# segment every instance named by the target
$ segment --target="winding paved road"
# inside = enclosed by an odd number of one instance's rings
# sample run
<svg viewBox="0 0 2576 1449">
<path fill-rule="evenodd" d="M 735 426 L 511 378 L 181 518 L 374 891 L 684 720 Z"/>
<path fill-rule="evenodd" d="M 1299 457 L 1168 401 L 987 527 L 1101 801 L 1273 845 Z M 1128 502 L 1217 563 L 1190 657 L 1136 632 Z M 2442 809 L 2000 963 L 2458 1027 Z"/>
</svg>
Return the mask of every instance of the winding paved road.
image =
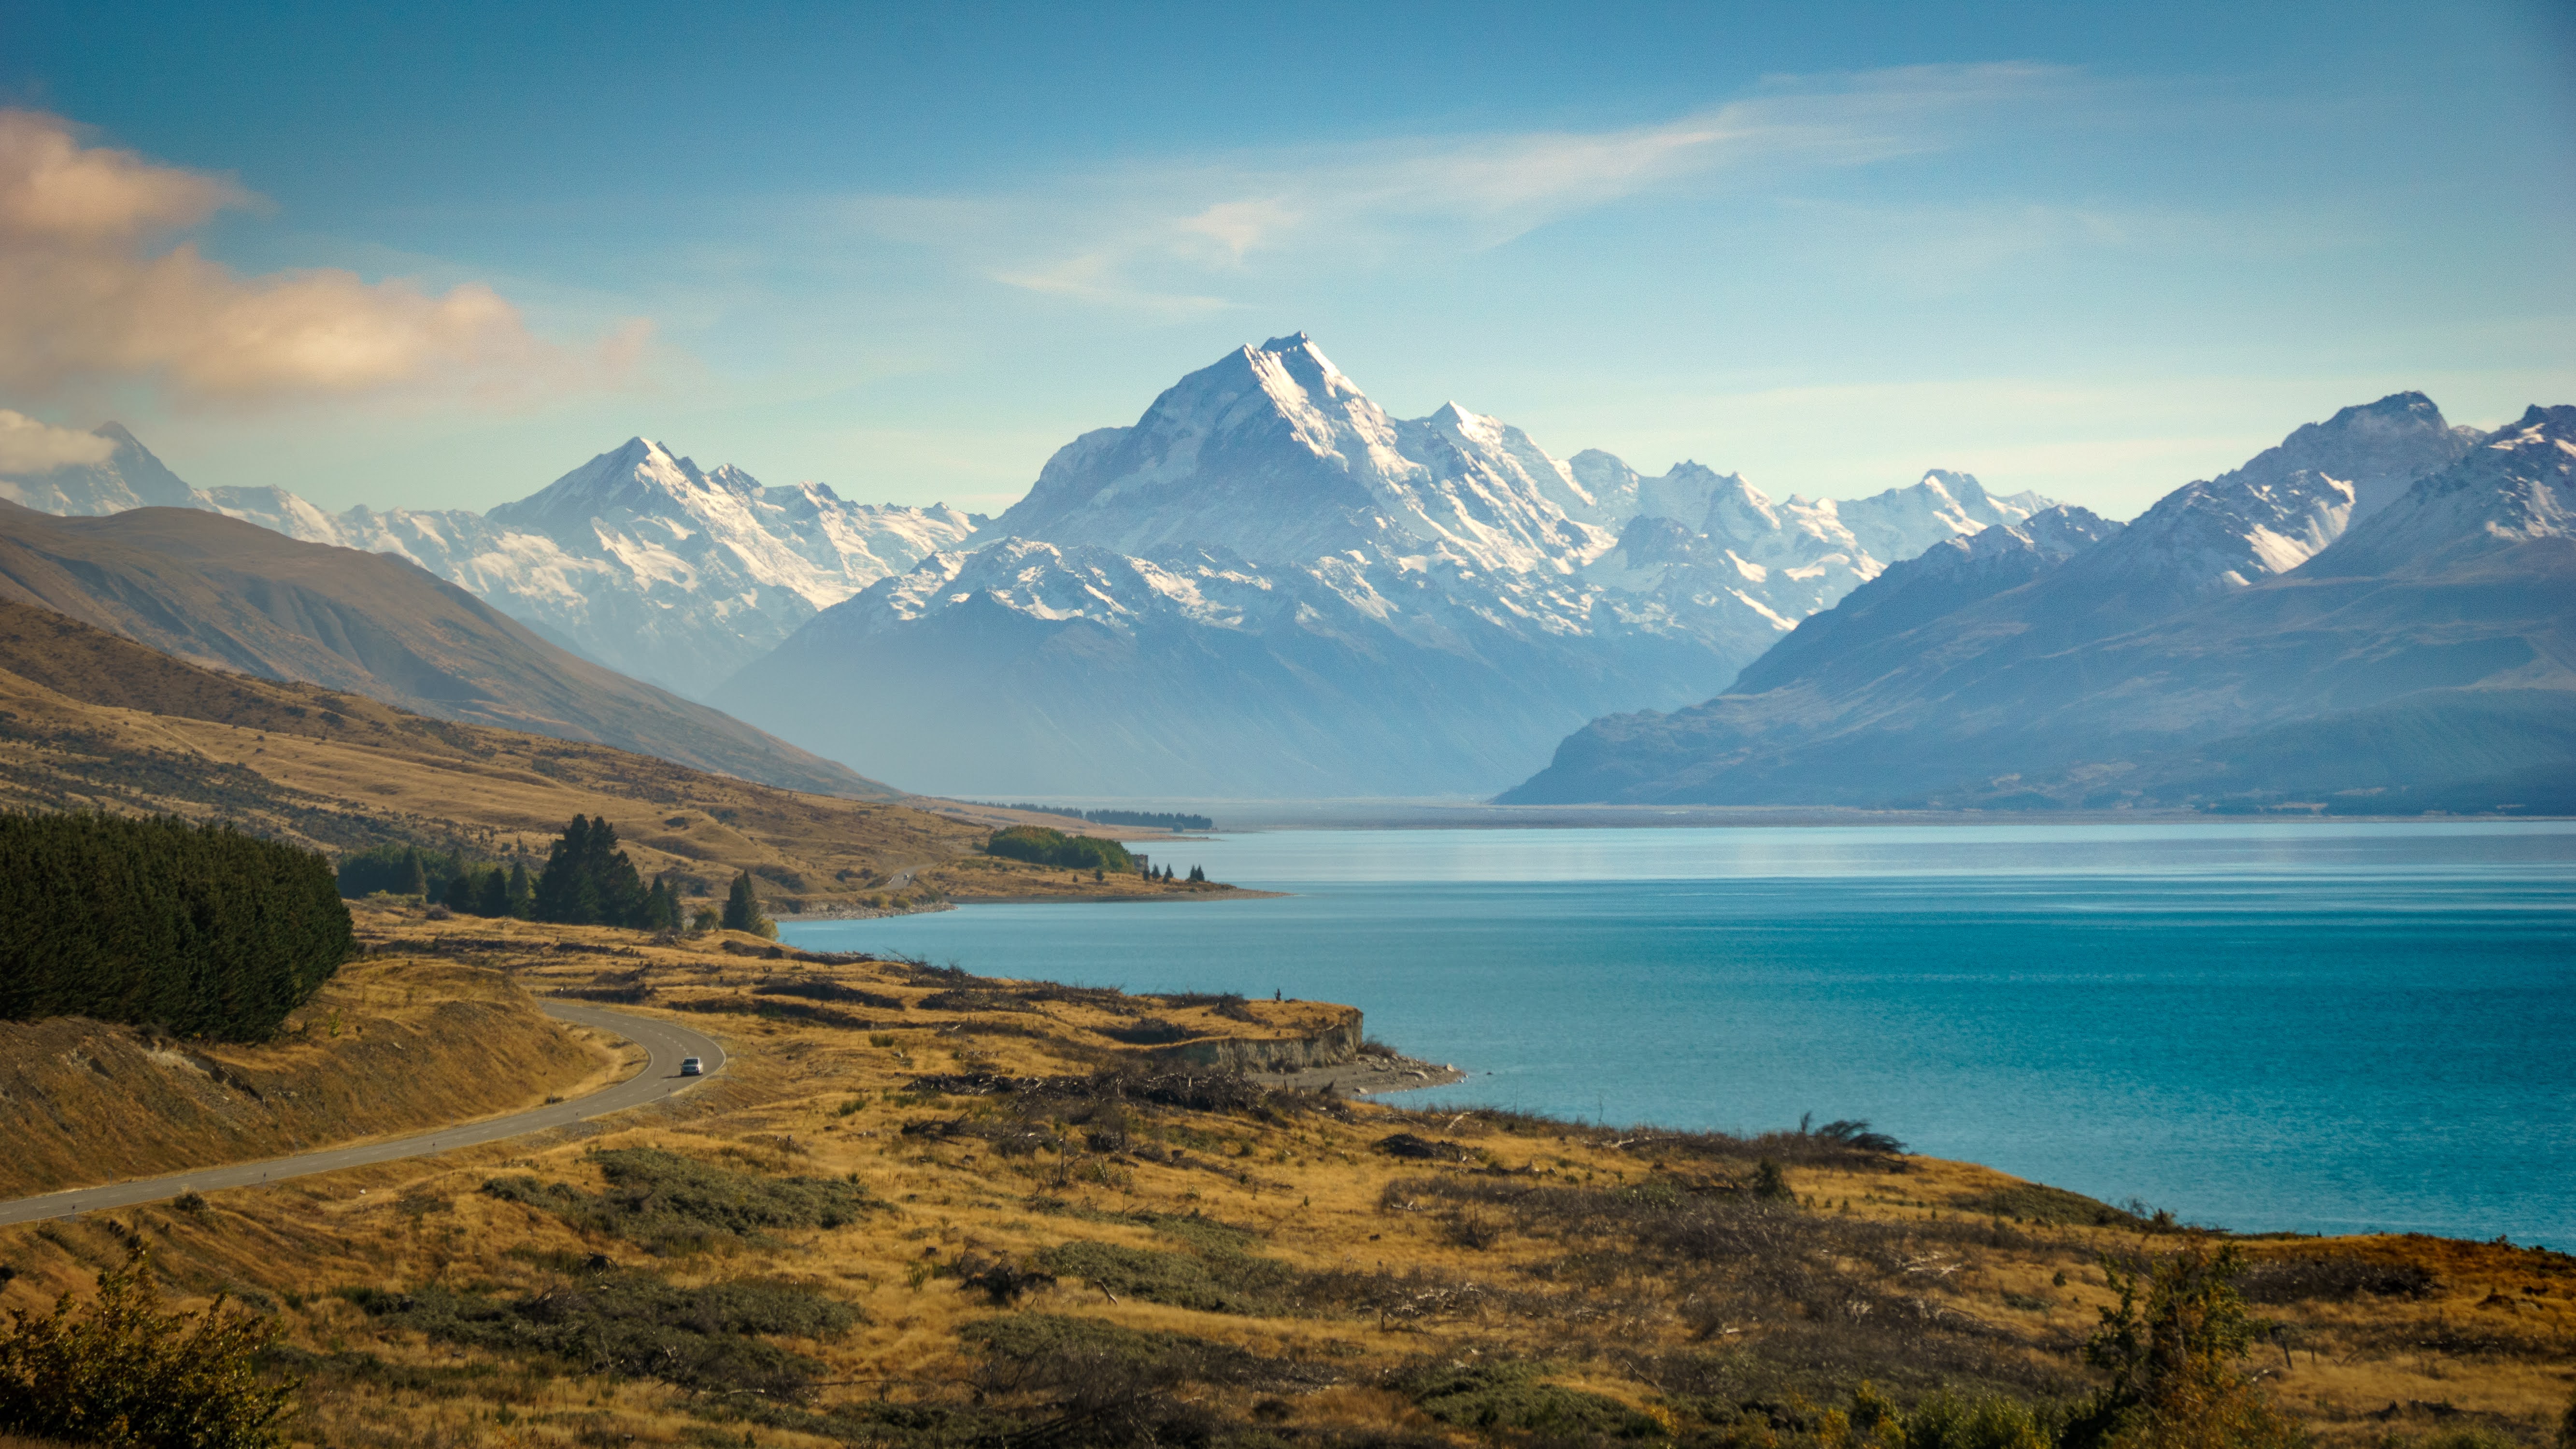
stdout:
<svg viewBox="0 0 2576 1449">
<path fill-rule="evenodd" d="M 677 1024 L 567 1002 L 539 1000 L 548 1016 L 622 1036 L 649 1050 L 650 1062 L 638 1075 L 577 1099 L 511 1115 L 372 1143 L 253 1162 L 223 1165 L 0 1203 L 0 1226 L 136 1205 L 198 1191 L 244 1187 L 483 1144 L 549 1128 L 557 1128 L 670 1097 L 707 1079 L 678 1075 L 683 1057 L 700 1056 L 708 1078 L 721 1071 L 726 1053 L 712 1038 Z"/>
</svg>

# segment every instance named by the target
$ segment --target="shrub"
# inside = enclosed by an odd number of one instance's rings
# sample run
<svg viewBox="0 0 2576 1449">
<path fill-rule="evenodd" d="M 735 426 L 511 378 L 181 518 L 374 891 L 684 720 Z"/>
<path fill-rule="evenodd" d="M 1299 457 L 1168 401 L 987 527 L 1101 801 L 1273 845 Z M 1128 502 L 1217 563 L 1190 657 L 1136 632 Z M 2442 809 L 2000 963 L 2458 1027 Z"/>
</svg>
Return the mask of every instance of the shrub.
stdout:
<svg viewBox="0 0 2576 1449">
<path fill-rule="evenodd" d="M 67 1292 L 44 1317 L 13 1309 L 13 1329 L 0 1339 L 0 1428 L 124 1449 L 262 1449 L 282 1442 L 275 1426 L 296 1385 L 265 1383 L 255 1364 L 276 1338 L 279 1328 L 269 1320 L 229 1310 L 222 1297 L 202 1314 L 164 1314 L 148 1284 L 148 1250 L 136 1245 L 123 1266 L 100 1274 L 98 1298 L 79 1312 Z"/>
<path fill-rule="evenodd" d="M 164 1026 L 185 1034 L 236 1040 L 264 1040 L 334 972 L 353 949 L 352 925 L 328 865 L 319 855 L 215 825 L 197 827 L 176 818 L 137 820 L 95 815 L 0 815 L 0 1007 L 0 1018 L 29 1020 L 68 1015 Z"/>
<path fill-rule="evenodd" d="M 2364 1293 L 2381 1297 L 2425 1298 L 2431 1294 L 2436 1282 L 2431 1272 L 2414 1263 L 2377 1263 L 2352 1253 L 2304 1253 L 2266 1256 L 2253 1262 L 2238 1278 L 2238 1290 L 2247 1302 L 2277 1304 L 2308 1300 L 2348 1301 Z"/>
<path fill-rule="evenodd" d="M 1660 1437 L 1662 1429 L 1653 1419 L 1605 1396 L 1544 1383 L 1544 1366 L 1524 1363 L 1482 1363 L 1469 1365 L 1440 1365 L 1399 1375 L 1389 1384 L 1434 1419 L 1463 1427 L 1540 1434 L 1555 1439 Z"/>
<path fill-rule="evenodd" d="M 627 1376 L 656 1378 L 688 1388 L 795 1397 L 810 1387 L 823 1365 L 760 1340 L 760 1335 L 829 1338 L 862 1321 L 858 1310 L 809 1288 L 758 1280 L 735 1280 L 682 1289 L 646 1272 L 610 1272 L 510 1299 L 425 1287 L 403 1294 L 358 1287 L 342 1295 L 379 1321 L 417 1331 L 431 1338 L 500 1352 L 537 1353 Z"/>
<path fill-rule="evenodd" d="M 1923 1399 L 1903 1421 L 1903 1449 L 2053 1449 L 2056 1439 L 2051 1427 L 2029 1406 L 1996 1394 L 1964 1398 L 1945 1389 Z"/>
<path fill-rule="evenodd" d="M 1076 870 L 1114 870 L 1124 874 L 1136 870 L 1133 856 L 1118 842 L 1087 836 L 1070 836 L 1054 829 L 1030 826 L 1015 826 L 995 831 L 986 844 L 987 854 L 1038 864 Z"/>
<path fill-rule="evenodd" d="M 1283 1311 L 1283 1296 L 1297 1278 L 1293 1270 L 1278 1262 L 1248 1254 L 1220 1251 L 1191 1254 L 1076 1240 L 1042 1252 L 1035 1263 L 1052 1275 L 1079 1277 L 1114 1294 L 1201 1311 L 1260 1315 Z"/>
<path fill-rule="evenodd" d="M 877 1204 L 855 1183 L 803 1176 L 776 1177 L 730 1170 L 654 1148 L 622 1148 L 599 1152 L 593 1158 L 608 1181 L 606 1191 L 595 1196 L 563 1183 L 543 1183 L 529 1175 L 487 1180 L 482 1192 L 552 1213 L 578 1229 L 608 1233 L 641 1243 L 658 1253 L 703 1250 L 719 1239 L 740 1239 L 773 1229 L 840 1228 Z"/>
<path fill-rule="evenodd" d="M 2196 1237 L 2181 1252 L 2148 1262 L 2103 1259 L 2106 1280 L 2119 1297 L 2116 1307 L 2100 1309 L 2102 1323 L 2085 1348 L 2086 1359 L 2110 1375 L 2110 1382 L 2062 1436 L 2069 1449 L 2101 1445 L 2138 1446 L 2222 1444 L 2248 1449 L 2290 1446 L 2302 1441 L 2295 1427 L 2276 1413 L 2235 1366 L 2266 1327 L 2246 1314 L 2233 1282 L 2245 1266 L 2242 1250 L 2231 1244 L 2212 1251 Z"/>
<path fill-rule="evenodd" d="M 1754 1197 L 1771 1200 L 1787 1200 L 1794 1196 L 1793 1190 L 1779 1164 L 1767 1157 L 1758 1161 L 1751 1190 Z"/>
</svg>

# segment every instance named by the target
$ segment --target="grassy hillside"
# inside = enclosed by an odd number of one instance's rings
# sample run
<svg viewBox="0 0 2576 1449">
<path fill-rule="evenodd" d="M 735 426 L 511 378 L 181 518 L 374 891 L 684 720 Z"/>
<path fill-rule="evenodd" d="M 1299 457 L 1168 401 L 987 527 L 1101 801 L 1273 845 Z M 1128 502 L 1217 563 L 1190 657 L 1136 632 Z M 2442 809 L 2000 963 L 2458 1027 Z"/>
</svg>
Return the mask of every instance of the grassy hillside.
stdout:
<svg viewBox="0 0 2576 1449">
<path fill-rule="evenodd" d="M 253 1047 L 177 1039 L 156 1032 L 75 1018 L 0 1023 L 0 1058 L 16 1065 L 0 1104 L 0 1135 L 12 1148 L 0 1161 L 0 1197 L 15 1197 L 341 1144 L 541 1105 L 549 1096 L 578 1094 L 628 1068 L 619 1046 L 543 1016 L 525 994 L 496 972 L 402 958 L 367 958 L 350 963 L 296 1014 L 278 1040 Z"/>
<path fill-rule="evenodd" d="M 720 712 L 627 677 L 556 647 L 462 590 L 394 557 L 302 542 L 235 520 L 191 509 L 145 508 L 100 518 L 57 518 L 0 501 L 0 598 L 35 603 L 171 654 L 259 677 L 313 683 L 390 702 L 419 714 L 619 747 L 784 787 L 874 799 L 895 799 L 901 793 L 764 733 Z"/>
<path fill-rule="evenodd" d="M 544 859 L 545 846 L 576 813 L 608 818 L 645 875 L 674 871 L 692 901 L 713 901 L 736 872 L 749 869 L 771 909 L 907 909 L 941 899 L 1190 892 L 982 856 L 989 828 L 898 804 L 779 789 L 614 748 L 424 717 L 354 694 L 229 674 L 187 663 L 41 608 L 0 601 L 0 808 L 156 812 L 238 820 L 253 831 L 336 853 L 385 843 L 419 843 L 494 858 Z"/>
<path fill-rule="evenodd" d="M 2105 1382 L 2081 1352 L 2115 1295 L 2104 1264 L 2169 1257 L 2192 1240 L 2167 1224 L 1971 1165 L 1901 1155 L 1848 1131 L 1749 1138 L 1584 1126 L 1495 1111 L 1418 1113 L 1277 1091 L 1170 1065 L 1168 1039 L 1308 1040 L 1354 1026 L 1345 1008 L 1143 996 L 969 977 L 917 964 L 800 958 L 735 938 L 659 946 L 624 932 L 515 926 L 462 941 L 449 925 L 365 910 L 360 933 L 424 973 L 475 969 L 679 1019 L 727 1040 L 727 1071 L 692 1095 L 583 1130 L 151 1209 L 0 1233 L 0 1305 L 30 1308 L 147 1241 L 167 1279 L 196 1300 L 229 1287 L 284 1327 L 282 1365 L 306 1377 L 295 1437 L 332 1446 L 491 1444 L 1027 1445 L 1890 1444 L 1884 1410 L 1913 1416 L 1924 1444 L 2024 1444 L 2011 1436 L 1935 1433 L 1943 1404 L 1983 1399 L 1986 1419 L 2083 1400 Z M 2241 1286 L 2267 1324 L 2235 1371 L 2324 1445 L 2547 1445 L 2576 1359 L 2576 1260 L 2495 1243 L 2257 1238 Z M 611 960 L 553 948 L 558 940 L 634 949 Z"/>
</svg>

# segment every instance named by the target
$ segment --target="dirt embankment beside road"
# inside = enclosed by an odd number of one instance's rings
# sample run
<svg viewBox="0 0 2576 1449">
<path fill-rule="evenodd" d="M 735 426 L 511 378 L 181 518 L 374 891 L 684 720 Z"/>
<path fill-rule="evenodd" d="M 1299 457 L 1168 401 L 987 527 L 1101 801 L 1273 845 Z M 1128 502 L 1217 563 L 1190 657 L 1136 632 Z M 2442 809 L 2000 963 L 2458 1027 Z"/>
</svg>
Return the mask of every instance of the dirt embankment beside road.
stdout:
<svg viewBox="0 0 2576 1449">
<path fill-rule="evenodd" d="M 517 1110 L 590 1089 L 614 1071 L 621 1054 L 591 1034 L 548 1018 L 499 971 L 455 962 L 368 958 L 345 966 L 273 1043 L 253 1046 L 185 1042 L 133 1027 L 72 1018 L 0 1025 L 0 1196 L 10 1198 L 224 1163 L 265 1158 Z"/>
</svg>

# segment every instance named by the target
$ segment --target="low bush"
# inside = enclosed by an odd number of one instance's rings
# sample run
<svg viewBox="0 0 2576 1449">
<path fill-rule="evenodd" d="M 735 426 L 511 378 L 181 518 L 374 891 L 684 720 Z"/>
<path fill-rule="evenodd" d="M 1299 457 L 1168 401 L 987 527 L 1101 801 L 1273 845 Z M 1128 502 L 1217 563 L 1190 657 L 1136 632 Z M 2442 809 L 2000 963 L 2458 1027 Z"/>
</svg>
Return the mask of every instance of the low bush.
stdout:
<svg viewBox="0 0 2576 1449">
<path fill-rule="evenodd" d="M 435 1340 L 504 1353 L 532 1353 L 625 1376 L 654 1378 L 690 1389 L 744 1391 L 788 1399 L 802 1395 L 823 1370 L 817 1361 L 764 1341 L 767 1336 L 829 1339 L 864 1321 L 858 1309 L 808 1288 L 760 1280 L 737 1280 L 684 1289 L 646 1272 L 610 1272 L 511 1298 L 423 1287 L 404 1294 L 357 1287 L 342 1295 L 381 1323 L 422 1333 Z"/>
<path fill-rule="evenodd" d="M 1388 1384 L 1435 1420 L 1465 1428 L 1533 1434 L 1556 1440 L 1602 1438 L 1638 1439 L 1664 1436 L 1664 1429 L 1651 1418 L 1612 1398 L 1545 1382 L 1545 1366 L 1527 1363 L 1486 1362 L 1465 1365 L 1439 1364 L 1400 1372 Z"/>
<path fill-rule="evenodd" d="M 279 1335 L 274 1321 L 231 1310 L 221 1297 L 202 1314 L 162 1313 L 149 1280 L 148 1252 L 136 1245 L 122 1266 L 100 1274 L 96 1299 L 81 1308 L 67 1292 L 45 1316 L 12 1309 L 13 1327 L 0 1338 L 0 1429 L 118 1449 L 264 1449 L 282 1442 L 276 1424 L 297 1386 L 268 1382 L 258 1368 L 260 1357 Z"/>
<path fill-rule="evenodd" d="M 606 1191 L 594 1195 L 560 1182 L 546 1183 L 525 1174 L 489 1180 L 482 1187 L 484 1194 L 550 1212 L 578 1230 L 610 1234 L 642 1244 L 659 1254 L 705 1250 L 721 1240 L 750 1238 L 770 1230 L 840 1227 L 878 1205 L 855 1183 L 811 1177 L 778 1177 L 730 1170 L 654 1148 L 619 1148 L 597 1153 L 592 1158 L 606 1179 Z"/>
<path fill-rule="evenodd" d="M 1044 1251 L 1037 1258 L 1037 1265 L 1054 1276 L 1080 1278 L 1112 1294 L 1201 1311 L 1254 1315 L 1274 1315 L 1290 1311 L 1297 1272 L 1283 1263 L 1237 1251 L 1176 1252 L 1076 1240 Z"/>
<path fill-rule="evenodd" d="M 2267 1256 L 2253 1261 L 2237 1278 L 2237 1290 L 2247 1302 L 2273 1305 L 2312 1300 L 2347 1301 L 2363 1295 L 2419 1299 L 2430 1296 L 2437 1284 L 2433 1274 L 2419 1265 L 2375 1262 L 2348 1252 Z"/>
</svg>

